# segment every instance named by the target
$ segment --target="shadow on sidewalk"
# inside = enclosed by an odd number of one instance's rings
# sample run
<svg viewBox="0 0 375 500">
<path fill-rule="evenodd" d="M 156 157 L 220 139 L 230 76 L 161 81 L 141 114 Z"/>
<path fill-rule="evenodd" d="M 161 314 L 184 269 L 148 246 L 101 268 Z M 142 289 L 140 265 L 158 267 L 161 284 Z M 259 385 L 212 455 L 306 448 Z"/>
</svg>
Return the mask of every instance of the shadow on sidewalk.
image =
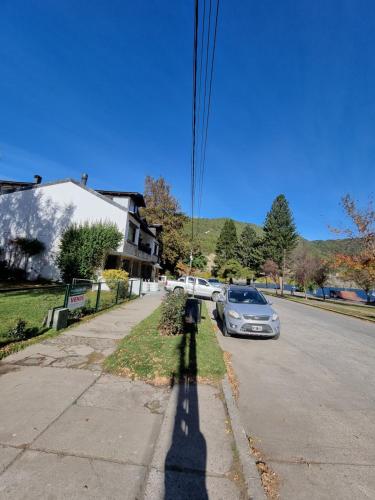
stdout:
<svg viewBox="0 0 375 500">
<path fill-rule="evenodd" d="M 199 420 L 199 406 L 197 386 L 196 327 L 194 326 L 183 334 L 179 348 L 179 372 L 173 376 L 173 383 L 178 385 L 178 391 L 176 412 L 171 446 L 165 459 L 165 500 L 174 500 L 187 498 L 202 499 L 208 499 L 206 484 L 206 468 L 207 448 L 205 438 L 200 431 Z"/>
</svg>

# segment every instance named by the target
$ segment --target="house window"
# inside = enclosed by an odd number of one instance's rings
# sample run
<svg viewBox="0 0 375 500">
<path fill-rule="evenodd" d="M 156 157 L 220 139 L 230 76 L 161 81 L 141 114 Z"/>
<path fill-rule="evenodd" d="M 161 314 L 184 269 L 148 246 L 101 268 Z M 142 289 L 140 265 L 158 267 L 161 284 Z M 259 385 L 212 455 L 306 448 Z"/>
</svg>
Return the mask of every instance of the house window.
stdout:
<svg viewBox="0 0 375 500">
<path fill-rule="evenodd" d="M 130 221 L 129 220 L 128 236 L 127 238 L 128 242 L 135 243 L 136 239 L 137 227 L 135 224 Z"/>
</svg>

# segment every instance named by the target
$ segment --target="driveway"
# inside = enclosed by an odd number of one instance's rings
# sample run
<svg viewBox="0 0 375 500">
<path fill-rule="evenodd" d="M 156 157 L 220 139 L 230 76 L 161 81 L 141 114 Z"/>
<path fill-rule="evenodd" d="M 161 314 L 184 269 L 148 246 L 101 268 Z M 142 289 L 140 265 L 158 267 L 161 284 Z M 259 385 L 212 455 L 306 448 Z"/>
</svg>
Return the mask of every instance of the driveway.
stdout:
<svg viewBox="0 0 375 500">
<path fill-rule="evenodd" d="M 221 347 L 233 355 L 233 365 L 240 382 L 239 408 L 247 435 L 255 439 L 256 447 L 260 449 L 266 461 L 280 477 L 281 499 L 375 499 L 375 324 L 275 298 L 274 307 L 281 317 L 282 331 L 279 340 L 268 340 L 244 338 L 226 338 L 219 334 Z"/>
</svg>

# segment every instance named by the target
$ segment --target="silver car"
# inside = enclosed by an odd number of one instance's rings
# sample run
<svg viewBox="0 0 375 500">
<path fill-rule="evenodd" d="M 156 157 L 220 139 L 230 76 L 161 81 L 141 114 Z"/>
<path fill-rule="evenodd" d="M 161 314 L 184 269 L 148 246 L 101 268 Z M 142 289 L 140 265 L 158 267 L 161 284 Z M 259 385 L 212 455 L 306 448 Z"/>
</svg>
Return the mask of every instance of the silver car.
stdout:
<svg viewBox="0 0 375 500">
<path fill-rule="evenodd" d="M 268 337 L 278 337 L 280 334 L 280 323 L 278 315 L 273 309 L 270 303 L 255 287 L 230 285 L 220 296 L 216 305 L 217 315 L 221 319 L 223 332 L 226 337 L 232 334 L 253 335 Z"/>
</svg>

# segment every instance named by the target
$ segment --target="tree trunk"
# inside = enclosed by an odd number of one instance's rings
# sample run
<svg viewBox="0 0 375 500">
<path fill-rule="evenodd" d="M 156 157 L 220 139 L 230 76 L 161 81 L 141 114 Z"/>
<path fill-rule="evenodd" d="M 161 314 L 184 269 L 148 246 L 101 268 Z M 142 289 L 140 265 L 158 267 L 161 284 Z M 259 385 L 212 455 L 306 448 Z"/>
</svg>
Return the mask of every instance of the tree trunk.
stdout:
<svg viewBox="0 0 375 500">
<path fill-rule="evenodd" d="M 324 301 L 326 300 L 324 289 L 324 287 L 321 287 L 322 292 Z"/>
<path fill-rule="evenodd" d="M 280 276 L 279 279 L 279 283 L 281 296 L 283 296 L 283 292 L 284 284 L 283 276 Z"/>
<path fill-rule="evenodd" d="M 307 290 L 305 286 L 304 288 L 305 300 L 307 300 Z"/>
</svg>

